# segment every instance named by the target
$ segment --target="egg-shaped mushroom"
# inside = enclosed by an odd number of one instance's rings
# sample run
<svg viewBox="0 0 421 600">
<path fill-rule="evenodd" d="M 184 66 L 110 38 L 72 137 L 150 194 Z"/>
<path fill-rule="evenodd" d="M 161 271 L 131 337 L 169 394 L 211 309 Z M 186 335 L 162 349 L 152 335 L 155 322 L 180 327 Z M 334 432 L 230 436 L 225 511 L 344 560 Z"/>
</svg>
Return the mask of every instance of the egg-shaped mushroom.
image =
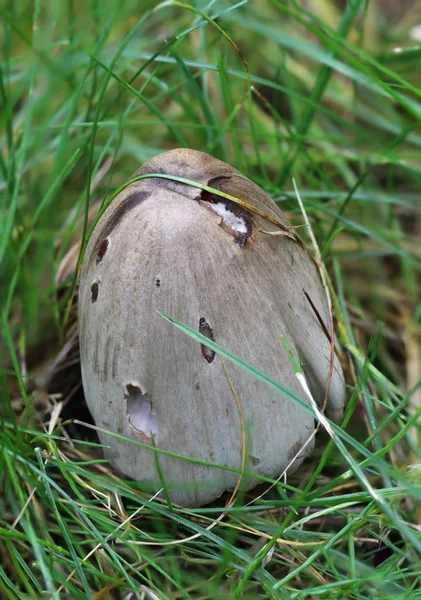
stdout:
<svg viewBox="0 0 421 600">
<path fill-rule="evenodd" d="M 329 329 L 329 315 L 324 290 L 316 267 L 302 243 L 293 235 L 285 234 L 291 227 L 281 210 L 263 190 L 231 166 L 199 151 L 180 149 L 161 154 L 146 162 L 135 175 L 154 174 L 130 184 L 113 200 L 99 220 L 88 243 L 81 270 L 79 297 L 79 321 L 82 379 L 86 399 L 97 427 L 119 435 L 99 434 L 109 460 L 123 475 L 139 480 L 148 491 L 161 489 L 163 477 L 172 501 L 185 506 L 203 505 L 236 486 L 240 474 L 211 466 L 217 464 L 241 471 L 244 429 L 246 434 L 245 471 L 274 479 L 291 463 L 290 470 L 296 469 L 313 447 L 313 439 L 305 446 L 315 428 L 313 415 L 231 362 L 226 361 L 160 316 L 159 311 L 185 323 L 284 385 L 305 402 L 309 402 L 298 381 L 282 341 L 284 335 L 293 353 L 298 357 L 315 400 L 322 404 L 329 373 L 330 342 L 319 320 Z M 328 402 L 328 415 L 338 421 L 344 405 L 345 387 L 341 366 L 335 356 Z M 125 441 L 120 436 L 201 462 L 195 463 Z M 252 489 L 260 479 L 248 476 L 241 482 L 245 489 Z M 218 190 L 246 202 L 246 207 L 218 195 Z M 182 178 L 210 187 L 214 192 L 170 178 Z"/>
</svg>

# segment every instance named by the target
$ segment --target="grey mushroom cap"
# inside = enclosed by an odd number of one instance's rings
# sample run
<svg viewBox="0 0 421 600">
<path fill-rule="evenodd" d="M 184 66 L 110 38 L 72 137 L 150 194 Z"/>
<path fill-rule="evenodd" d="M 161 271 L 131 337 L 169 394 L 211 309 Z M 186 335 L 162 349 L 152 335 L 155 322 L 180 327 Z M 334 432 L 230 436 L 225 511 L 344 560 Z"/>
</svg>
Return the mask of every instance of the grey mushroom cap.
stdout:
<svg viewBox="0 0 421 600">
<path fill-rule="evenodd" d="M 162 174 L 180 177 L 218 189 L 250 204 L 257 213 L 200 188 L 161 177 L 146 178 L 129 185 L 112 202 L 98 222 L 88 243 L 81 271 L 79 295 L 79 323 L 82 378 L 86 399 L 97 427 L 180 456 L 240 470 L 242 465 L 242 425 L 234 389 L 244 418 L 246 437 L 246 472 L 276 479 L 284 469 L 295 470 L 312 450 L 314 439 L 303 448 L 316 427 L 312 415 L 279 393 L 185 334 L 158 314 L 164 312 L 195 329 L 276 380 L 308 404 L 281 340 L 285 336 L 295 356 L 300 358 L 307 382 L 316 401 L 322 405 L 329 373 L 330 343 L 320 324 L 320 317 L 329 330 L 329 317 L 326 298 L 316 266 L 303 245 L 289 235 L 279 235 L 280 227 L 289 228 L 290 224 L 273 200 L 259 187 L 229 165 L 199 151 L 181 149 L 160 154 L 144 164 L 136 174 Z M 155 492 L 162 488 L 157 461 L 173 501 L 186 507 L 206 504 L 236 486 L 240 474 L 158 453 L 105 433 L 99 434 L 109 460 L 121 473 L 142 482 L 145 490 Z M 345 385 L 341 367 L 335 355 L 327 412 L 334 421 L 341 418 L 345 399 Z M 251 489 L 260 482 L 257 477 L 246 477 L 242 482 L 243 489 Z"/>
</svg>

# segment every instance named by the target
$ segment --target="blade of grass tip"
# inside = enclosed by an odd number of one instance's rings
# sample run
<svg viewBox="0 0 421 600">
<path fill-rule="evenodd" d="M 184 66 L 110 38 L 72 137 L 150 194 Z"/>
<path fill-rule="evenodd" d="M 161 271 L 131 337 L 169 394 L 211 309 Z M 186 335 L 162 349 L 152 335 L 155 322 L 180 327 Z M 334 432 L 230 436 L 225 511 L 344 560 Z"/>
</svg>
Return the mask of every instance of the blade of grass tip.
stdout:
<svg viewBox="0 0 421 600">
<path fill-rule="evenodd" d="M 307 132 L 315 116 L 331 76 L 333 68 L 325 64 L 320 67 L 312 90 L 309 96 L 311 104 L 307 103 L 304 108 L 300 119 L 297 125 L 297 135 L 304 136 Z M 346 5 L 338 30 L 338 36 L 345 38 L 351 29 L 365 0 L 350 0 Z M 303 142 L 299 141 L 292 152 L 288 160 L 285 161 L 276 178 L 276 185 L 281 188 L 300 151 Z M 330 54 L 332 58 L 336 56 L 337 52 L 331 50 Z"/>
<path fill-rule="evenodd" d="M 346 229 L 342 226 L 338 226 L 333 232 L 326 240 L 323 247 L 322 253 L 322 257 L 323 261 L 325 261 L 329 253 L 334 242 L 340 233 L 341 233 Z"/>
</svg>

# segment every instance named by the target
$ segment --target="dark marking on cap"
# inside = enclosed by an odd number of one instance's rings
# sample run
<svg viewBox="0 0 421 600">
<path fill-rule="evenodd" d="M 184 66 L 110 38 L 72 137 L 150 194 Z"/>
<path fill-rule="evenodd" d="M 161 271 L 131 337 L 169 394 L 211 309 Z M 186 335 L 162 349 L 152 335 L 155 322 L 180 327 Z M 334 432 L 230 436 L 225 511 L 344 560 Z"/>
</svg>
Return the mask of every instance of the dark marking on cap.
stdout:
<svg viewBox="0 0 421 600">
<path fill-rule="evenodd" d="M 212 328 L 210 326 L 204 318 L 200 318 L 199 323 L 199 332 L 206 337 L 212 341 L 214 341 L 214 337 Z M 215 351 L 212 350 L 205 345 L 201 343 L 201 349 L 203 357 L 207 360 L 208 364 L 213 362 L 215 355 Z"/>
<path fill-rule="evenodd" d="M 92 303 L 95 303 L 97 300 L 99 292 L 99 284 L 98 282 L 94 282 L 91 287 L 91 297 Z"/>
<path fill-rule="evenodd" d="M 160 278 L 156 278 L 155 283 L 156 287 L 159 288 L 161 284 L 161 282 Z"/>
<path fill-rule="evenodd" d="M 99 345 L 100 339 L 99 332 L 97 332 L 95 336 L 94 342 L 93 353 L 93 363 L 92 361 L 93 367 L 93 371 L 97 374 L 99 374 Z"/>
<path fill-rule="evenodd" d="M 115 379 L 117 375 L 118 371 L 117 366 L 118 364 L 119 346 L 118 344 L 115 344 L 113 348 L 112 363 L 112 378 Z"/>
<path fill-rule="evenodd" d="M 110 214 L 102 227 L 101 235 L 96 243 L 90 258 L 90 265 L 94 260 L 97 261 L 104 239 L 109 237 L 124 217 L 128 215 L 134 208 L 144 201 L 151 195 L 151 191 L 135 191 L 126 197 L 111 214 Z"/>
<path fill-rule="evenodd" d="M 108 380 L 109 376 L 110 359 L 111 351 L 111 340 L 110 336 L 107 336 L 107 337 L 104 350 L 104 358 L 103 371 L 105 380 Z"/>
<path fill-rule="evenodd" d="M 289 451 L 288 454 L 288 460 L 297 459 L 298 459 L 304 456 L 309 452 L 307 451 L 305 445 L 305 441 L 299 440 L 297 440 Z"/>
<path fill-rule="evenodd" d="M 224 201 L 224 198 L 218 196 L 207 190 L 201 189 L 200 200 L 211 203 L 213 202 Z M 225 176 L 216 177 L 211 179 L 207 182 L 207 186 L 219 190 L 220 188 L 220 183 L 225 180 L 230 179 L 229 177 Z"/>
<path fill-rule="evenodd" d="M 209 180 L 207 185 L 215 189 L 220 190 L 220 184 L 224 181 L 231 179 L 231 177 L 229 176 L 219 176 Z"/>
<path fill-rule="evenodd" d="M 96 264 L 99 264 L 102 260 L 106 253 L 109 246 L 109 240 L 110 239 L 106 238 L 100 243 L 99 247 L 98 252 L 96 256 Z"/>
<path fill-rule="evenodd" d="M 323 331 L 329 342 L 330 344 L 331 342 L 331 336 L 319 312 L 313 302 L 311 298 L 305 290 L 304 288 L 303 290 L 304 294 L 312 309 Z"/>
</svg>

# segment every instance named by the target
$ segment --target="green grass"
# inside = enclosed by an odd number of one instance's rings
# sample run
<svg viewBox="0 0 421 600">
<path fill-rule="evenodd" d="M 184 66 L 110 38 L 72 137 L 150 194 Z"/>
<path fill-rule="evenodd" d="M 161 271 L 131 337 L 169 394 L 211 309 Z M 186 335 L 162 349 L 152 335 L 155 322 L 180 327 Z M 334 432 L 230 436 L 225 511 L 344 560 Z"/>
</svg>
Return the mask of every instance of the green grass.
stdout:
<svg viewBox="0 0 421 600">
<path fill-rule="evenodd" d="M 393 3 L 353 0 L 348 2 L 276 0 L 167 2 L 133 1 L 20 0 L 1 4 L 0 125 L 0 352 L 1 442 L 0 465 L 0 596 L 8 599 L 255 598 L 321 599 L 421 598 L 421 351 L 420 273 L 421 269 L 421 45 L 409 35 L 417 20 L 417 0 L 397 22 Z M 344 423 L 330 426 L 323 415 L 314 453 L 288 481 L 238 496 L 227 507 L 220 501 L 199 509 L 182 509 L 142 493 L 137 483 L 119 479 L 103 458 L 95 431 L 79 423 L 90 422 L 81 388 L 76 331 L 77 265 L 98 212 L 145 160 L 161 151 L 191 146 L 232 164 L 267 190 L 296 226 L 304 223 L 292 182 L 294 178 L 323 258 L 334 305 L 336 332 L 347 361 L 348 400 Z M 302 402 L 284 387 L 222 348 L 205 340 L 226 362 L 233 361 L 296 403 Z M 174 325 L 201 342 L 201 335 L 168 316 Z M 305 228 L 299 233 L 311 248 Z"/>
</svg>

